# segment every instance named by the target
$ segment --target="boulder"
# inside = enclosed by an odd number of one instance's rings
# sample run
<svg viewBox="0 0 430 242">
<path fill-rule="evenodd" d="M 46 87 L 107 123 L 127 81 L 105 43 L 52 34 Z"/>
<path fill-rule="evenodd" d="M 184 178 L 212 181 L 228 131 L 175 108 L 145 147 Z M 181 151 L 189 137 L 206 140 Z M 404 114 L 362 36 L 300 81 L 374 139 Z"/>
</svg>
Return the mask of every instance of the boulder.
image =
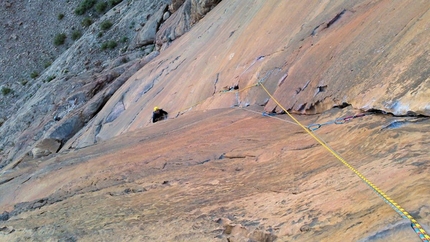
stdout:
<svg viewBox="0 0 430 242">
<path fill-rule="evenodd" d="M 50 154 L 55 153 L 58 151 L 61 145 L 61 143 L 59 140 L 55 139 L 47 138 L 49 139 L 45 139 L 41 140 L 38 144 L 34 145 L 36 146 L 32 149 L 31 153 L 32 151 L 33 158 L 38 158 L 50 155 Z"/>
</svg>

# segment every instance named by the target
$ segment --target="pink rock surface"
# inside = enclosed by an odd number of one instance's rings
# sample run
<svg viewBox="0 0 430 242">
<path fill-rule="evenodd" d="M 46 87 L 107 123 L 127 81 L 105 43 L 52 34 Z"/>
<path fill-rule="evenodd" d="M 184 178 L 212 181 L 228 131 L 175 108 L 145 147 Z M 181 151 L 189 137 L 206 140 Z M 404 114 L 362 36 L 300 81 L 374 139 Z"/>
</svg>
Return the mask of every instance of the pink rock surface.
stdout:
<svg viewBox="0 0 430 242">
<path fill-rule="evenodd" d="M 261 81 L 285 109 L 290 109 L 304 125 L 321 124 L 372 109 L 381 112 L 353 119 L 343 124 L 326 124 L 314 132 L 356 169 L 407 211 L 429 232 L 430 226 L 430 165 L 428 157 L 430 122 L 426 117 L 397 117 L 381 113 L 389 112 L 396 115 L 415 114 L 429 115 L 428 43 L 430 18 L 428 1 L 263 1 L 245 1 L 224 0 L 194 27 L 130 78 L 86 127 L 64 146 L 59 154 L 24 163 L 0 176 L 0 212 L 6 211 L 11 218 L 0 222 L 0 240 L 135 241 L 420 241 L 407 220 L 403 219 L 364 182 L 285 115 L 270 117 L 261 115 L 263 111 L 283 111 L 260 86 L 252 86 Z M 170 119 L 154 124 L 149 122 L 154 105 L 169 111 Z"/>
</svg>

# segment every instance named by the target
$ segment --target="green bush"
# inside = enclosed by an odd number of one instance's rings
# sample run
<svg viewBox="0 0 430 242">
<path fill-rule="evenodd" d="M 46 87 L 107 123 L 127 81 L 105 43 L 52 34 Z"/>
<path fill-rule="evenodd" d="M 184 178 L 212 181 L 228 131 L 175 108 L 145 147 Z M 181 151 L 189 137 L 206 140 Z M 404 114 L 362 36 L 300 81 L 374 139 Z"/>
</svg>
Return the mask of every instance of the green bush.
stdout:
<svg viewBox="0 0 430 242">
<path fill-rule="evenodd" d="M 30 75 L 30 77 L 34 79 L 38 77 L 39 75 L 40 74 L 36 71 L 33 71 Z"/>
<path fill-rule="evenodd" d="M 109 21 L 107 20 L 105 21 L 104 21 L 100 24 L 100 28 L 103 30 L 107 30 L 111 28 L 113 24 Z"/>
<path fill-rule="evenodd" d="M 76 40 L 80 38 L 82 35 L 82 34 L 79 30 L 75 30 L 77 31 L 72 32 L 72 37 L 71 35 L 72 40 Z"/>
<path fill-rule="evenodd" d="M 103 32 L 99 32 L 97 36 L 99 38 L 101 38 L 103 36 Z"/>
<path fill-rule="evenodd" d="M 54 76 L 50 76 L 45 80 L 42 82 L 48 82 L 48 83 L 52 81 L 52 80 L 56 78 L 56 76 L 52 75 Z"/>
<path fill-rule="evenodd" d="M 101 14 L 105 12 L 108 6 L 109 5 L 105 2 L 98 2 L 95 6 L 96 11 Z"/>
<path fill-rule="evenodd" d="M 7 87 L 2 87 L 1 91 L 4 96 L 5 96 L 11 93 L 12 91 L 13 90 Z"/>
<path fill-rule="evenodd" d="M 59 46 L 59 45 L 63 45 L 64 44 L 67 37 L 66 34 L 62 33 L 58 34 L 57 34 L 54 39 L 54 45 Z"/>
<path fill-rule="evenodd" d="M 120 3 L 121 2 L 123 1 L 121 0 L 109 0 L 109 5 L 112 7 Z"/>
<path fill-rule="evenodd" d="M 88 27 L 93 23 L 91 18 L 87 17 L 83 19 L 81 23 L 82 26 L 84 27 Z"/>
<path fill-rule="evenodd" d="M 97 0 L 83 0 L 80 4 L 75 10 L 75 14 L 78 15 L 82 15 L 86 13 L 86 11 L 90 10 L 95 4 L 96 4 Z"/>
<path fill-rule="evenodd" d="M 125 37 L 122 37 L 121 41 L 122 43 L 126 43 L 128 41 L 128 37 L 124 36 Z"/>
<path fill-rule="evenodd" d="M 44 63 L 44 67 L 45 69 L 49 67 L 50 65 L 51 67 L 52 62 L 51 61 L 47 61 Z"/>
<path fill-rule="evenodd" d="M 61 13 L 58 15 L 58 20 L 62 20 L 63 19 L 65 15 Z"/>
<path fill-rule="evenodd" d="M 103 50 L 110 49 L 114 49 L 117 45 L 116 41 L 110 40 L 112 41 L 109 41 L 102 43 L 101 48 Z"/>
<path fill-rule="evenodd" d="M 25 86 L 28 82 L 28 80 L 24 80 L 26 79 L 22 80 L 20 81 L 22 82 L 20 82 L 22 86 Z"/>
</svg>

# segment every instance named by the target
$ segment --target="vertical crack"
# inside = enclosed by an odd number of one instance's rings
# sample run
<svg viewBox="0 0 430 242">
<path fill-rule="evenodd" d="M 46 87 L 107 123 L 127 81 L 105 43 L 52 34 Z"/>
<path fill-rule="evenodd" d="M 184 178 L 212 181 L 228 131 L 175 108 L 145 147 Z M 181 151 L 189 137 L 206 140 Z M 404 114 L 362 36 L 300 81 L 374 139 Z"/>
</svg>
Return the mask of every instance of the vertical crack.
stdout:
<svg viewBox="0 0 430 242">
<path fill-rule="evenodd" d="M 214 82 L 214 90 L 212 95 L 214 95 L 216 92 L 216 86 L 218 82 L 219 78 L 219 74 L 221 73 L 217 73 L 216 78 Z"/>
</svg>

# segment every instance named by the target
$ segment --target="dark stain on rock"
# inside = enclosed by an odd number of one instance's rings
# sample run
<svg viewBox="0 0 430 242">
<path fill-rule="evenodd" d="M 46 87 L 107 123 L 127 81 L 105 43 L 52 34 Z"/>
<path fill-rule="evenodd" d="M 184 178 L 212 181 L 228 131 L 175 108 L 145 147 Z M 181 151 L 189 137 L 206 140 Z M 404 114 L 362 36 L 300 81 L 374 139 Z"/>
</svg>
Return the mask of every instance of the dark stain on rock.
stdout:
<svg viewBox="0 0 430 242">
<path fill-rule="evenodd" d="M 331 26 L 340 19 L 347 10 L 345 9 L 344 9 L 339 13 L 332 19 L 327 23 L 326 28 L 329 28 Z"/>
<path fill-rule="evenodd" d="M 0 221 L 7 221 L 9 218 L 9 212 L 5 211 L 1 214 L 0 215 Z"/>
<path fill-rule="evenodd" d="M 206 160 L 199 162 L 196 163 L 202 165 L 200 164 L 204 164 L 211 161 L 210 160 L 210 159 L 206 159 Z"/>
</svg>

